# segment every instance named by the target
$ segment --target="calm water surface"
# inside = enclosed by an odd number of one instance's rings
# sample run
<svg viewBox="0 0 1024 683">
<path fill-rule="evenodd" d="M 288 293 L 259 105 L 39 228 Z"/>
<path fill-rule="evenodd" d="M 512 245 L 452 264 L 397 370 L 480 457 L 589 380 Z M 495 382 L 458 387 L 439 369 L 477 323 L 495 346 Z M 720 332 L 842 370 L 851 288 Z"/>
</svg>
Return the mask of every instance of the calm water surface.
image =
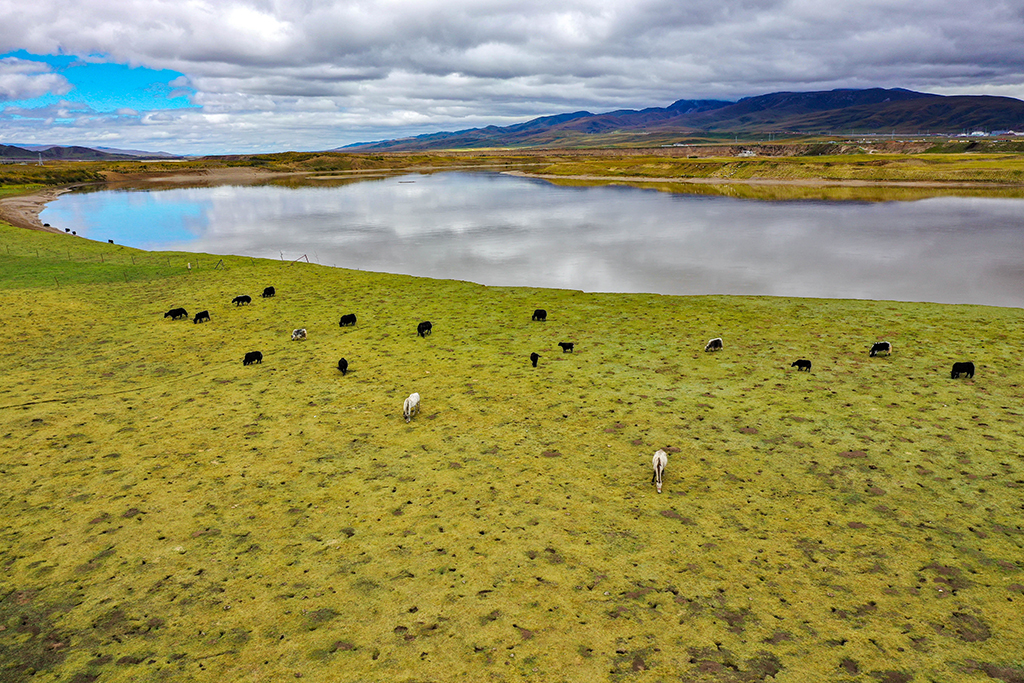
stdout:
<svg viewBox="0 0 1024 683">
<path fill-rule="evenodd" d="M 880 203 L 806 201 L 774 202 L 676 194 L 617 186 L 566 188 L 540 181 L 488 173 L 441 173 L 393 177 L 328 188 L 256 186 L 69 194 L 48 205 L 40 219 L 91 238 L 148 249 L 162 249 L 294 259 L 307 255 L 310 261 L 342 267 L 472 281 L 484 284 L 566 288 L 590 291 L 678 294 L 742 294 L 972 303 L 1024 307 L 1024 200 L 951 197 Z"/>
</svg>

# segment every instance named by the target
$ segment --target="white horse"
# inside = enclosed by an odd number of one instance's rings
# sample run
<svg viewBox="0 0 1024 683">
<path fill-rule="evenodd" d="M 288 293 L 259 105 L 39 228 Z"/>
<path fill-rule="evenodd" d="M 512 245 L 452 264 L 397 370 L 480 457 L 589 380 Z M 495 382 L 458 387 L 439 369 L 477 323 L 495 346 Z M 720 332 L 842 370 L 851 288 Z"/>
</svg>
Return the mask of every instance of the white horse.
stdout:
<svg viewBox="0 0 1024 683">
<path fill-rule="evenodd" d="M 652 464 L 654 473 L 651 482 L 656 484 L 658 493 L 662 493 L 663 476 L 664 470 L 667 464 L 668 456 L 664 450 L 659 449 L 653 456 Z"/>
<path fill-rule="evenodd" d="M 411 421 L 412 417 L 419 412 L 420 404 L 420 395 L 414 392 L 404 401 L 403 412 L 405 420 L 407 423 Z"/>
</svg>

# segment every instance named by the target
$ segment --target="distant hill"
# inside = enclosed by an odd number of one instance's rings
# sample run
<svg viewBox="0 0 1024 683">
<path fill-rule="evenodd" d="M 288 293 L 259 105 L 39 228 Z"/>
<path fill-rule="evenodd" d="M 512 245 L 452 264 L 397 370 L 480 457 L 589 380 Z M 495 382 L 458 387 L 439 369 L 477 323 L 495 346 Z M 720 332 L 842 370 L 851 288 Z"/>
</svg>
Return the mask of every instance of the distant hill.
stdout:
<svg viewBox="0 0 1024 683">
<path fill-rule="evenodd" d="M 902 89 L 841 89 L 817 92 L 781 92 L 746 98 L 735 102 L 715 100 L 680 100 L 664 108 L 614 111 L 600 114 L 583 111 L 539 118 L 506 127 L 494 126 L 346 146 L 338 151 L 390 150 L 399 151 L 492 147 L 585 146 L 598 141 L 599 136 L 616 136 L 621 143 L 645 144 L 642 136 L 658 135 L 658 140 L 707 134 L 739 133 L 746 134 L 858 134 L 885 133 L 910 134 L 925 133 L 958 134 L 962 132 L 1005 130 L 1024 131 L 1024 102 L 1013 98 L 990 96 L 943 96 Z"/>
<path fill-rule="evenodd" d="M 161 152 L 154 153 L 132 150 L 121 150 L 110 148 L 90 148 L 79 146 L 38 145 L 24 145 L 20 146 L 6 145 L 0 145 L 0 160 L 7 162 L 27 162 L 43 160 L 90 161 L 106 161 L 177 158 L 173 155 Z"/>
<path fill-rule="evenodd" d="M 182 155 L 177 155 L 160 151 L 158 152 L 151 152 L 142 150 L 113 148 L 109 147 L 96 147 L 95 150 L 110 154 L 123 155 L 131 157 L 150 159 L 180 159 Z"/>
</svg>

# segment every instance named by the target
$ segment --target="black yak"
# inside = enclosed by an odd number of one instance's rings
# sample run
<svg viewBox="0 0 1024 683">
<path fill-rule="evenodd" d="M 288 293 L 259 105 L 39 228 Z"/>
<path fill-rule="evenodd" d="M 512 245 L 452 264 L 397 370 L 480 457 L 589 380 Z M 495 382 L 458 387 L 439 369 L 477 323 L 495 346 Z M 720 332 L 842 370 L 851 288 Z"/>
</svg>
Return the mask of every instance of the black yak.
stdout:
<svg viewBox="0 0 1024 683">
<path fill-rule="evenodd" d="M 957 379 L 961 374 L 965 374 L 969 378 L 973 378 L 975 369 L 973 362 L 955 362 L 952 367 L 951 374 L 951 379 Z"/>
</svg>

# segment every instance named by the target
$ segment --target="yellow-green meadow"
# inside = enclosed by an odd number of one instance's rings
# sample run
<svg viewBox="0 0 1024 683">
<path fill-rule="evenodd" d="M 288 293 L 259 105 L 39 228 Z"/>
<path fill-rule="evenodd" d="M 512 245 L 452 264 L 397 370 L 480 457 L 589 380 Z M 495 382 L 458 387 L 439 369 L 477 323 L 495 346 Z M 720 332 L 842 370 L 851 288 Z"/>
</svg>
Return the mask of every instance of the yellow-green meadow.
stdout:
<svg viewBox="0 0 1024 683">
<path fill-rule="evenodd" d="M 1020 681 L 1024 675 L 1024 500 L 1024 316 L 1019 309 L 864 301 L 711 296 L 685 297 L 495 287 L 239 257 L 153 252 L 0 226 L 0 507 L 0 680 L 7 681 L 575 681 Z M 651 456 L 660 447 L 670 453 L 662 495 L 651 484 Z M 414 390 L 422 395 L 421 412 L 406 424 L 401 403 Z M 950 379 L 953 361 L 974 361 L 975 378 Z M 878 339 L 893 342 L 891 356 L 867 356 Z M 707 339 L 721 336 L 725 349 L 705 354 Z M 243 355 L 261 350 L 263 363 L 243 367 Z M 190 313 L 186 321 L 163 317 L 179 305 Z M 434 332 L 420 339 L 415 327 L 428 319 Z M 811 373 L 790 366 L 797 358 L 813 361 Z M 254 297 L 247 307 L 230 304 L 240 293 Z M 352 328 L 337 324 L 347 312 L 359 318 Z M 548 310 L 546 323 L 530 320 L 535 308 Z M 291 342 L 291 331 L 302 326 L 309 339 Z M 212 320 L 192 323 L 202 309 Z"/>
</svg>

